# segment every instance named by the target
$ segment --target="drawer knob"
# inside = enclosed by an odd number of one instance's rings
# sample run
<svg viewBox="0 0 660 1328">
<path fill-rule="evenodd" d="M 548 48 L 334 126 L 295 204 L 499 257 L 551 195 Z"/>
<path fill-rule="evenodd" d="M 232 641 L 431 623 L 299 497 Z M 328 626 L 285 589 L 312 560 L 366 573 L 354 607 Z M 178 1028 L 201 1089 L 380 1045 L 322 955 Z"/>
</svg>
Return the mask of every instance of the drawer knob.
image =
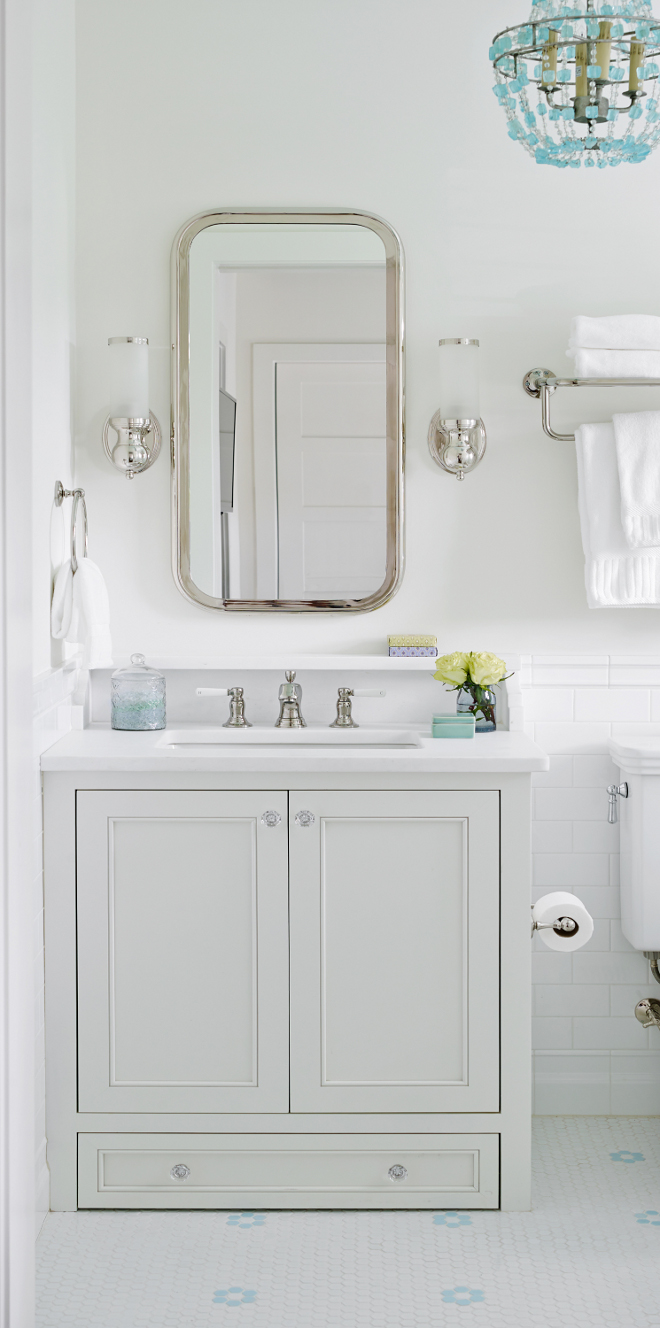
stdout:
<svg viewBox="0 0 660 1328">
<path fill-rule="evenodd" d="M 314 814 L 310 810 L 303 809 L 296 814 L 295 819 L 296 824 L 304 828 L 308 827 L 314 824 L 315 820 Z"/>
<path fill-rule="evenodd" d="M 406 1181 L 408 1175 L 408 1171 L 406 1167 L 400 1164 L 395 1164 L 388 1169 L 388 1176 L 392 1182 Z"/>
<path fill-rule="evenodd" d="M 271 828 L 276 827 L 281 821 L 281 815 L 275 810 L 268 810 L 263 813 L 261 818 L 262 822 L 266 827 Z"/>
<path fill-rule="evenodd" d="M 190 1168 L 186 1165 L 181 1163 L 173 1166 L 170 1172 L 170 1175 L 173 1180 L 180 1181 L 185 1181 L 190 1175 Z"/>
</svg>

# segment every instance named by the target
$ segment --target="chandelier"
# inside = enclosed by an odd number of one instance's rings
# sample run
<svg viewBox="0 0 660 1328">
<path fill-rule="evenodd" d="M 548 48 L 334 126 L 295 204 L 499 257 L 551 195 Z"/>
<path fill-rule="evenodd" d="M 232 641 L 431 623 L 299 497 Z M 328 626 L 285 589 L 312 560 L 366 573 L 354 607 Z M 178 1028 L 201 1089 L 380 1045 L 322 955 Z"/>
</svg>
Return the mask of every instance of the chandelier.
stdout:
<svg viewBox="0 0 660 1328">
<path fill-rule="evenodd" d="M 507 117 L 509 137 L 521 144 L 539 164 L 566 168 L 618 166 L 621 162 L 642 162 L 660 140 L 659 66 L 655 59 L 660 56 L 660 20 L 654 19 L 650 0 L 631 0 L 619 5 L 592 0 L 575 8 L 556 0 L 535 0 L 528 22 L 498 32 L 489 53 L 496 73 L 494 92 Z"/>
</svg>

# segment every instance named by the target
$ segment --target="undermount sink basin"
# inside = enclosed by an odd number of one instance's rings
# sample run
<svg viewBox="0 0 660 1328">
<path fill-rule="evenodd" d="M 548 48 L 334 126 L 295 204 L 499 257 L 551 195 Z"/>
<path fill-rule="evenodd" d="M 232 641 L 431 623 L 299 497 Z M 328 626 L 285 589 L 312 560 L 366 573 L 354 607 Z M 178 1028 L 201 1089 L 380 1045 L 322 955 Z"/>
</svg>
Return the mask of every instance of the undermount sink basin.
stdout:
<svg viewBox="0 0 660 1328">
<path fill-rule="evenodd" d="M 421 736 L 412 730 L 396 729 L 381 729 L 357 727 L 353 729 L 313 728 L 293 729 L 258 727 L 244 729 L 183 729 L 166 731 L 157 745 L 182 754 L 191 754 L 193 749 L 206 751 L 213 747 L 230 747 L 241 748 L 259 746 L 263 747 L 328 748 L 364 747 L 388 748 L 421 747 Z"/>
</svg>

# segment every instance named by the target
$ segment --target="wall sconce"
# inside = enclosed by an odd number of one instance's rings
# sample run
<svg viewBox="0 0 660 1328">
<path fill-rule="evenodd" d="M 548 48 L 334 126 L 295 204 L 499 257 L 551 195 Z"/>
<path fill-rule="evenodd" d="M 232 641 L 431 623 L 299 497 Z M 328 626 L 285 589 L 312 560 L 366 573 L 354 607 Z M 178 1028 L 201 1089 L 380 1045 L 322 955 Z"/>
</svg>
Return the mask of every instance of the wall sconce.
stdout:
<svg viewBox="0 0 660 1328">
<path fill-rule="evenodd" d="M 479 370 L 478 355 L 479 341 L 475 339 L 458 338 L 440 340 L 440 368 L 439 393 L 441 404 L 431 420 L 428 437 L 429 450 L 436 463 L 460 480 L 481 461 L 486 448 L 486 430 L 480 417 L 479 394 Z"/>
<path fill-rule="evenodd" d="M 149 408 L 148 338 L 113 337 L 108 339 L 110 362 L 110 393 L 111 413 L 106 420 L 103 429 L 103 445 L 107 458 L 129 479 L 149 468 L 158 457 L 161 445 L 161 429 L 158 421 Z M 111 446 L 109 433 L 110 427 L 117 434 L 116 442 Z"/>
</svg>

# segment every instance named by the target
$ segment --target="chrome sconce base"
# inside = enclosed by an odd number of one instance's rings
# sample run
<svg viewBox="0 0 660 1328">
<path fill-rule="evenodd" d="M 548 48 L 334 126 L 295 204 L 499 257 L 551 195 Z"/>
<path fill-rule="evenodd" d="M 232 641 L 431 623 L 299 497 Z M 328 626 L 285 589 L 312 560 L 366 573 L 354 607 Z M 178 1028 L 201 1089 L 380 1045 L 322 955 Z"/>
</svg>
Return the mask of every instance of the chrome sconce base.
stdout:
<svg viewBox="0 0 660 1328">
<path fill-rule="evenodd" d="M 149 468 L 156 460 L 160 452 L 162 437 L 160 425 L 154 414 L 150 412 L 147 418 L 107 417 L 103 429 L 103 446 L 107 458 L 129 479 Z M 117 436 L 116 442 L 111 446 L 109 431 L 112 427 Z"/>
<path fill-rule="evenodd" d="M 434 461 L 446 471 L 462 481 L 465 474 L 474 469 L 482 459 L 486 449 L 487 439 L 485 427 L 482 420 L 466 419 L 442 419 L 441 411 L 436 411 L 430 423 L 428 437 L 429 450 Z"/>
</svg>

